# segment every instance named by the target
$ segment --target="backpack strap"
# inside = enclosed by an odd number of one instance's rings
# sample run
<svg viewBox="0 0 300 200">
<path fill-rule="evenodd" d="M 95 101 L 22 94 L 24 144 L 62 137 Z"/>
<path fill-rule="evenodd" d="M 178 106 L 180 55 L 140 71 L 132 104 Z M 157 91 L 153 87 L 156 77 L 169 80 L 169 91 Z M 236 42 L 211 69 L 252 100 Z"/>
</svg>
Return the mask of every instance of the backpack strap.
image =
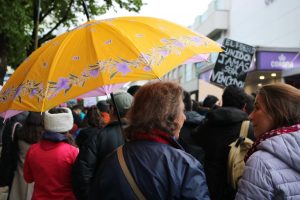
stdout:
<svg viewBox="0 0 300 200">
<path fill-rule="evenodd" d="M 250 121 L 249 120 L 245 120 L 244 122 L 243 120 L 240 131 L 240 135 L 235 144 L 235 147 L 237 147 L 242 143 L 244 142 L 245 138 L 247 138 Z"/>
<path fill-rule="evenodd" d="M 118 161 L 119 161 L 121 168 L 127 180 L 131 187 L 138 199 L 142 200 L 146 200 L 146 199 L 140 190 L 137 185 L 128 168 L 123 155 L 123 145 L 117 148 L 117 150 Z"/>
<path fill-rule="evenodd" d="M 242 122 L 240 133 L 240 137 L 242 137 L 246 138 L 248 134 L 248 130 L 250 122 L 249 120 L 246 120 Z"/>
<path fill-rule="evenodd" d="M 247 137 L 250 121 L 246 120 L 242 122 L 242 123 L 240 131 L 240 136 L 233 142 L 228 146 L 230 146 L 230 150 L 228 155 L 227 166 L 227 175 L 228 181 L 231 186 L 233 189 L 237 189 L 239 179 L 241 178 L 244 168 L 245 165 L 244 160 L 245 155 L 249 149 L 250 149 L 253 142 L 249 139 Z"/>
</svg>

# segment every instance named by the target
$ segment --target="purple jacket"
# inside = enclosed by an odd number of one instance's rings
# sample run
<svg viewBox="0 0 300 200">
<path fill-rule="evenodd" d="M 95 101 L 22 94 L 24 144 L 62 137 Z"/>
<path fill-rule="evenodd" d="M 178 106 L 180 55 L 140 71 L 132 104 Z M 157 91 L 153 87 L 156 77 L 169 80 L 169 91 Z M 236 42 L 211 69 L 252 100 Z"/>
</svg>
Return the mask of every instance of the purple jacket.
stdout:
<svg viewBox="0 0 300 200">
<path fill-rule="evenodd" d="M 300 199 L 300 131 L 289 134 L 286 134 L 275 136 L 264 141 L 258 146 L 258 151 L 251 155 L 246 164 L 245 170 L 239 184 L 238 192 L 235 199 L 242 200 L 247 199 L 251 200 L 256 199 L 262 200 L 271 199 Z"/>
</svg>

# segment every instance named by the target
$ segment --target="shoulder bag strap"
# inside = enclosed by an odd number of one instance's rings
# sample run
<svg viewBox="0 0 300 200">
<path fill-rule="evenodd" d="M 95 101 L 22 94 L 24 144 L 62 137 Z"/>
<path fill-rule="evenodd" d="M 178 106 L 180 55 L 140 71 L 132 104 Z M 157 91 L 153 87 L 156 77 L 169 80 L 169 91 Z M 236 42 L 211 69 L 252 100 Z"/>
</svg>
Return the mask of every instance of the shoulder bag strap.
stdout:
<svg viewBox="0 0 300 200">
<path fill-rule="evenodd" d="M 118 147 L 117 152 L 118 160 L 120 164 L 122 170 L 127 180 L 131 187 L 138 199 L 142 200 L 146 200 L 146 199 L 140 190 L 137 185 L 128 168 L 123 155 L 123 146 L 119 146 L 121 147 Z"/>
<path fill-rule="evenodd" d="M 19 122 L 15 122 L 17 123 L 14 123 L 12 130 L 12 134 L 11 135 L 12 141 L 14 141 L 14 137 L 16 128 L 18 125 L 22 127 L 22 124 Z"/>
<path fill-rule="evenodd" d="M 249 126 L 250 122 L 249 120 L 246 120 L 242 122 L 242 124 L 240 132 L 240 136 L 244 137 L 245 139 L 247 137 L 248 131 Z"/>
</svg>

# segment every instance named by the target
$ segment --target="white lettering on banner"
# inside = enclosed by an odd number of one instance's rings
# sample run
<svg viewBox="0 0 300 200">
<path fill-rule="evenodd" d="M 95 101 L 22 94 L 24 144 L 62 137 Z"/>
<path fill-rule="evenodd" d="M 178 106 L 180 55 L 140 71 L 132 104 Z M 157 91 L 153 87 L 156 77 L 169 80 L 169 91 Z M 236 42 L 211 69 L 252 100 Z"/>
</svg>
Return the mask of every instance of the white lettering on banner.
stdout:
<svg viewBox="0 0 300 200">
<path fill-rule="evenodd" d="M 223 47 L 224 45 L 226 51 L 219 53 L 210 81 L 222 85 L 226 86 L 231 85 L 235 85 L 239 87 L 244 87 L 244 83 L 246 76 L 251 64 L 252 57 L 255 51 L 255 48 L 246 44 L 241 43 L 236 41 L 225 38 L 223 42 Z"/>
<path fill-rule="evenodd" d="M 232 75 L 237 75 L 238 73 L 236 72 L 240 69 L 245 72 L 249 69 L 251 62 L 248 61 L 244 62 L 243 60 L 237 59 L 230 57 L 229 57 L 225 54 L 220 54 L 220 58 L 217 62 L 225 65 L 224 70 L 224 72 L 227 72 Z M 248 55 L 250 56 L 249 53 Z"/>
<path fill-rule="evenodd" d="M 276 61 L 271 61 L 271 67 L 276 68 L 276 67 L 287 68 L 292 68 L 294 67 L 294 63 L 292 62 L 286 61 L 286 56 L 285 58 L 284 54 L 281 54 L 278 58 L 278 60 Z"/>
<path fill-rule="evenodd" d="M 236 58 L 229 57 L 225 62 L 225 63 L 223 64 L 228 65 L 231 67 L 237 67 L 239 64 L 239 60 L 235 59 Z"/>
<path fill-rule="evenodd" d="M 219 84 L 226 86 L 231 85 L 235 85 L 241 88 L 244 87 L 244 83 L 243 81 L 239 81 L 235 78 L 230 77 L 232 76 L 225 76 L 223 72 L 219 71 L 215 74 L 213 71 L 211 78 L 211 80 Z"/>
<path fill-rule="evenodd" d="M 238 75 L 237 70 L 229 66 L 225 66 L 223 72 L 225 72 L 232 75 Z"/>
<path fill-rule="evenodd" d="M 252 58 L 250 54 L 249 53 L 245 53 L 241 51 L 227 48 L 225 52 L 225 54 L 235 58 L 238 59 L 243 60 L 248 62 L 251 61 L 251 57 Z"/>
<path fill-rule="evenodd" d="M 242 43 L 241 43 L 231 40 L 228 39 L 224 41 L 224 45 L 227 47 L 235 48 L 239 50 L 240 51 L 251 54 L 253 54 L 255 50 L 252 46 L 246 45 Z"/>
<path fill-rule="evenodd" d="M 223 54 L 220 53 L 219 56 L 221 58 L 218 58 L 217 62 L 223 64 L 224 64 L 225 58 L 227 58 L 227 55 Z"/>
</svg>

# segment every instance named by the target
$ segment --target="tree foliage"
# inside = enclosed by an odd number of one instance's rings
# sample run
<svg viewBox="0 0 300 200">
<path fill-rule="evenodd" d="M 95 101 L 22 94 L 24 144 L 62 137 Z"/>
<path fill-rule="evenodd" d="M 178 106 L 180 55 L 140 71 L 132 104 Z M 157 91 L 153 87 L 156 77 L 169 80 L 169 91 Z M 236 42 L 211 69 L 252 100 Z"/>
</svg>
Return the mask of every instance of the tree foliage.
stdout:
<svg viewBox="0 0 300 200">
<path fill-rule="evenodd" d="M 0 0 L 0 19 L 1 23 L 0 30 L 0 67 L 4 67 L 8 64 L 15 65 L 21 61 L 22 59 L 26 57 L 26 49 L 30 43 L 29 36 L 28 38 L 29 31 L 32 27 L 31 24 L 31 9 L 32 5 L 28 1 L 24 0 Z"/>
<path fill-rule="evenodd" d="M 14 69 L 20 64 L 22 60 L 34 50 L 34 41 L 36 36 L 35 31 L 36 30 L 38 34 L 38 45 L 40 45 L 46 41 L 56 36 L 58 30 L 62 28 L 67 29 L 76 26 L 81 22 L 79 16 L 85 16 L 84 13 L 83 0 L 4 0 L 0 0 L 0 19 L 1 23 L 0 30 L 0 85 L 4 75 L 2 71 L 6 71 L 6 66 L 11 65 Z M 87 7 L 87 11 L 91 18 L 106 13 L 111 8 L 119 7 L 126 10 L 138 12 L 143 4 L 142 0 L 84 0 Z M 40 2 L 40 9 L 37 8 Z M 37 16 L 38 10 L 40 15 Z"/>
</svg>

